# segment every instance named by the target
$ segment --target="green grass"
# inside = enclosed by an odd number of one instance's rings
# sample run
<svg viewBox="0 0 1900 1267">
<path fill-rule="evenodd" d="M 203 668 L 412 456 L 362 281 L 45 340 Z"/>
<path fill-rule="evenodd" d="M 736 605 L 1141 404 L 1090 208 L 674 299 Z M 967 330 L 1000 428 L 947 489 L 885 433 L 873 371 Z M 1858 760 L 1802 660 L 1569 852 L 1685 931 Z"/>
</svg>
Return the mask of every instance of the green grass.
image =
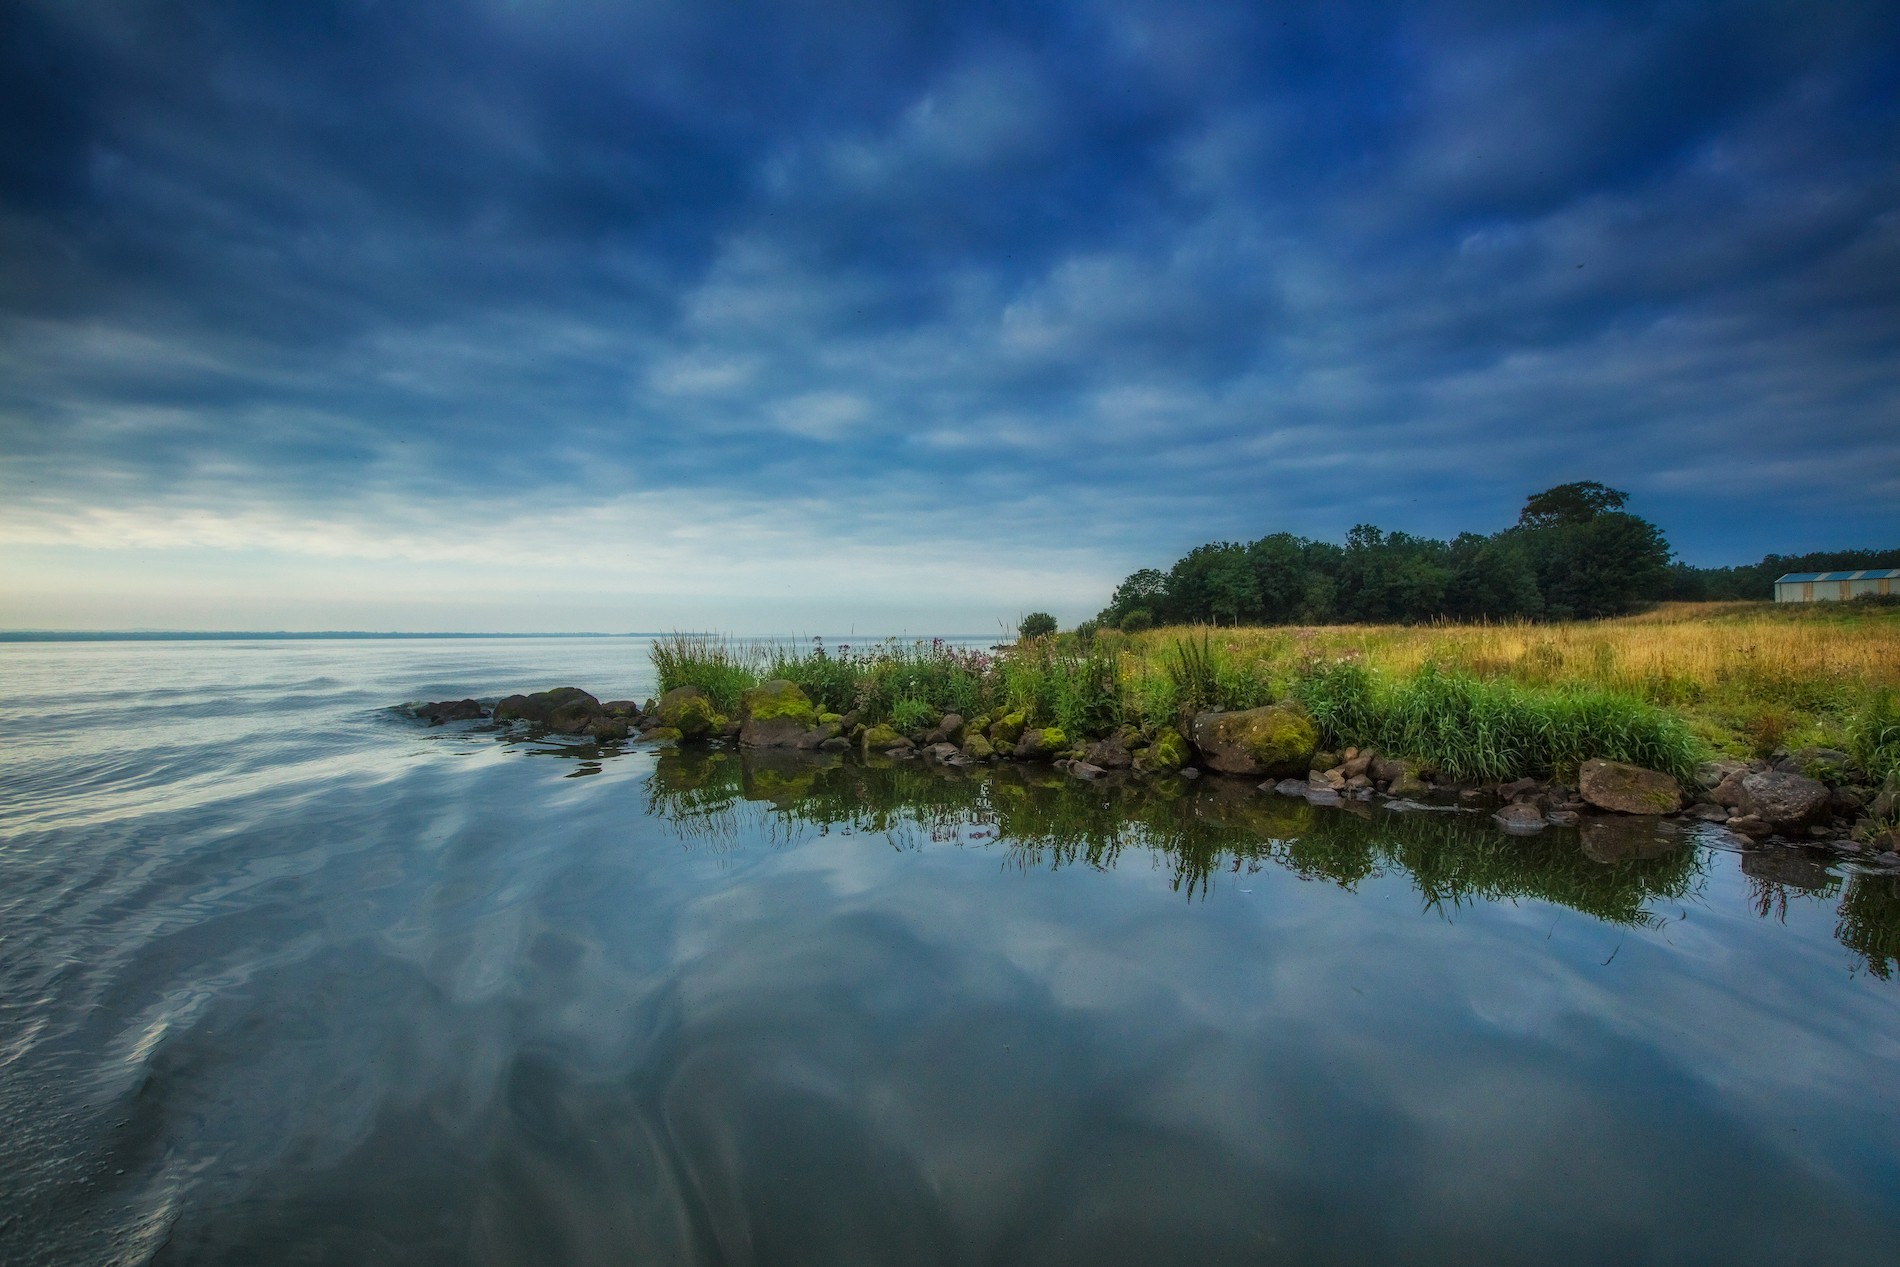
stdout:
<svg viewBox="0 0 1900 1267">
<path fill-rule="evenodd" d="M 713 636 L 677 634 L 655 640 L 650 650 L 650 657 L 655 668 L 661 693 L 688 686 L 698 687 L 706 693 L 719 711 L 730 716 L 736 713 L 741 693 L 759 683 L 757 655 L 751 650 Z"/>
<path fill-rule="evenodd" d="M 1361 663 L 1346 661 L 1314 667 L 1296 682 L 1293 696 L 1306 706 L 1330 745 L 1372 746 L 1385 753 L 1417 760 L 1460 780 L 1498 781 L 1526 775 L 1572 777 L 1585 759 L 1602 758 L 1658 769 L 1687 781 L 1707 752 L 1685 721 L 1669 711 L 1615 691 L 1572 684 L 1538 690 L 1507 681 L 1483 680 L 1429 666 L 1409 678 L 1383 682 Z"/>
<path fill-rule="evenodd" d="M 1890 677 L 1900 656 L 1900 626 L 1890 612 L 1784 612 L 1758 605 L 1731 605 L 1707 610 L 1678 607 L 1627 620 L 1545 626 L 1354 627 L 1349 629 L 1161 630 L 1135 637 L 1113 630 L 1030 640 L 994 656 L 933 642 L 886 642 L 867 647 L 736 643 L 686 635 L 659 641 L 652 652 L 662 688 L 698 685 L 729 715 L 743 690 L 766 677 L 796 682 L 820 709 L 915 733 L 952 711 L 969 720 L 1020 710 L 1032 726 L 1058 726 L 1078 744 L 1133 726 L 1150 739 L 1202 708 L 1240 709 L 1291 699 L 1313 713 L 1328 746 L 1371 746 L 1469 782 L 1572 775 L 1592 757 L 1631 762 L 1688 779 L 1699 761 L 1718 753 L 1745 755 L 1816 744 L 1847 749 L 1868 781 L 1900 776 L 1900 684 Z"/>
</svg>

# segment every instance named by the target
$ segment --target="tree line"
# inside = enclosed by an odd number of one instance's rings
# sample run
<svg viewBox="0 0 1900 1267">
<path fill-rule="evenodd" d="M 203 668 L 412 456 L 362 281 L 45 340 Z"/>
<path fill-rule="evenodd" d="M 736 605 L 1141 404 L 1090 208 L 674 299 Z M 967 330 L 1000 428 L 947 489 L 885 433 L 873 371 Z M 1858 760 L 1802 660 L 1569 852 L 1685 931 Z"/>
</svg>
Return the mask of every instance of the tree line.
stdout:
<svg viewBox="0 0 1900 1267">
<path fill-rule="evenodd" d="M 1158 624 L 1412 623 L 1435 619 L 1584 619 L 1625 614 L 1664 599 L 1771 598 L 1773 578 L 1787 571 L 1900 566 L 1900 551 L 1856 551 L 1800 556 L 1769 556 L 1757 565 L 1703 570 L 1671 561 L 1671 546 L 1657 526 L 1625 510 L 1629 495 L 1591 480 L 1549 488 L 1528 498 L 1515 525 L 1490 535 L 1466 532 L 1447 542 L 1358 524 L 1341 545 L 1276 532 L 1251 543 L 1215 542 L 1197 546 L 1167 570 L 1143 568 L 1122 581 L 1096 622 L 1132 631 Z"/>
</svg>

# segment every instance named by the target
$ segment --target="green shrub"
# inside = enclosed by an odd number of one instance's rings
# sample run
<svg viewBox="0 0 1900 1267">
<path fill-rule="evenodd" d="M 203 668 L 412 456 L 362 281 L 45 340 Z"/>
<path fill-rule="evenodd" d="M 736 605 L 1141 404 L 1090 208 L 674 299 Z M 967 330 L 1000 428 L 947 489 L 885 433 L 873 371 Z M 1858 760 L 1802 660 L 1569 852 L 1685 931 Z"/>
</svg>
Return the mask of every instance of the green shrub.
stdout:
<svg viewBox="0 0 1900 1267">
<path fill-rule="evenodd" d="M 680 687 L 695 686 L 705 692 L 719 712 L 736 716 L 740 693 L 757 685 L 760 680 L 757 670 L 760 657 L 723 639 L 705 636 L 676 633 L 668 637 L 655 640 L 650 649 L 650 657 L 657 674 L 659 689 L 662 694 Z"/>
<path fill-rule="evenodd" d="M 1872 781 L 1881 782 L 1890 777 L 1900 777 L 1900 696 L 1891 690 L 1880 690 L 1868 697 L 1852 717 L 1847 729 L 1848 751 L 1858 765 Z"/>
<path fill-rule="evenodd" d="M 1021 620 L 1018 629 L 1021 640 L 1028 641 L 1053 635 L 1058 631 L 1058 624 L 1054 616 L 1045 612 L 1032 612 Z"/>
</svg>

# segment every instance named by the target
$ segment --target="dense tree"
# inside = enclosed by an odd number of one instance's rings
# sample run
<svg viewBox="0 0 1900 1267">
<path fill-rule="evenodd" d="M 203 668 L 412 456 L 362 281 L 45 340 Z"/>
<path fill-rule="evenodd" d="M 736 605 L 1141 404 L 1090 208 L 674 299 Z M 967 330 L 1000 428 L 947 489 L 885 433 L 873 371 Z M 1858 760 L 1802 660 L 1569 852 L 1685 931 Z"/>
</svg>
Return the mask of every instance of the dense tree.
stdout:
<svg viewBox="0 0 1900 1267">
<path fill-rule="evenodd" d="M 1490 536 L 1467 532 L 1448 542 L 1356 524 L 1342 544 L 1308 540 L 1281 531 L 1249 543 L 1213 542 L 1195 547 L 1165 572 L 1143 568 L 1123 581 L 1097 620 L 1125 628 L 1146 627 L 1148 623 L 1250 623 L 1408 622 L 1450 617 L 1462 619 L 1591 616 L 1621 612 L 1679 589 L 1682 579 L 1669 568 L 1669 547 L 1656 527 L 1622 510 L 1628 495 L 1590 480 L 1546 490 L 1529 498 L 1515 526 Z"/>
<path fill-rule="evenodd" d="M 1019 625 L 1019 635 L 1024 641 L 1051 635 L 1057 632 L 1058 624 L 1054 616 L 1045 612 L 1033 612 L 1023 618 Z"/>
<path fill-rule="evenodd" d="M 1164 573 L 1151 567 L 1133 573 L 1119 586 L 1098 620 L 1132 630 L 1156 623 L 1254 623 L 1415 622 L 1441 618 L 1476 619 L 1592 618 L 1626 613 L 1661 599 L 1771 599 L 1774 577 L 1792 571 L 1900 567 L 1900 551 L 1849 551 L 1798 556 L 1770 555 L 1757 565 L 1700 570 L 1671 562 L 1670 546 L 1657 526 L 1625 510 L 1628 494 L 1590 480 L 1550 488 L 1528 498 L 1514 526 L 1490 535 L 1467 532 L 1448 542 L 1356 524 L 1342 544 L 1310 540 L 1281 531 L 1248 543 L 1215 542 L 1196 547 Z"/>
<path fill-rule="evenodd" d="M 1583 481 L 1556 486 L 1530 496 L 1521 512 L 1517 526 L 1525 530 L 1585 523 L 1604 513 L 1621 510 L 1628 500 L 1628 494 L 1594 481 Z"/>
</svg>

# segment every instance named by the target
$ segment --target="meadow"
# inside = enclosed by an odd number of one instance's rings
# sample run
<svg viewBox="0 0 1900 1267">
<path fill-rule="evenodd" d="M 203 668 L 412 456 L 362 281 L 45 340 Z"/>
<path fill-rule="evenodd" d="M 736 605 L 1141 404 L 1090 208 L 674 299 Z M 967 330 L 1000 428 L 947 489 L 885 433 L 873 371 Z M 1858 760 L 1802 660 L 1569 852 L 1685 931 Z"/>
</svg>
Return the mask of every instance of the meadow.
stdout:
<svg viewBox="0 0 1900 1267">
<path fill-rule="evenodd" d="M 1151 736 L 1197 709 L 1297 701 L 1313 715 L 1329 744 L 1371 746 L 1474 781 L 1569 774 L 1587 757 L 1626 760 L 1686 777 L 1711 756 L 1759 756 L 1811 746 L 1846 750 L 1870 780 L 1900 775 L 1900 606 L 1875 604 L 1674 603 L 1628 617 L 1581 622 L 1165 628 L 1132 634 L 1105 630 L 1027 640 L 992 654 L 931 642 L 886 642 L 867 649 L 738 642 L 682 636 L 658 643 L 653 654 L 662 689 L 698 684 L 730 713 L 743 689 L 770 676 L 795 680 L 822 709 L 916 732 L 950 711 L 971 719 L 1019 711 L 1030 725 L 1057 726 L 1075 743 L 1122 731 Z"/>
</svg>

